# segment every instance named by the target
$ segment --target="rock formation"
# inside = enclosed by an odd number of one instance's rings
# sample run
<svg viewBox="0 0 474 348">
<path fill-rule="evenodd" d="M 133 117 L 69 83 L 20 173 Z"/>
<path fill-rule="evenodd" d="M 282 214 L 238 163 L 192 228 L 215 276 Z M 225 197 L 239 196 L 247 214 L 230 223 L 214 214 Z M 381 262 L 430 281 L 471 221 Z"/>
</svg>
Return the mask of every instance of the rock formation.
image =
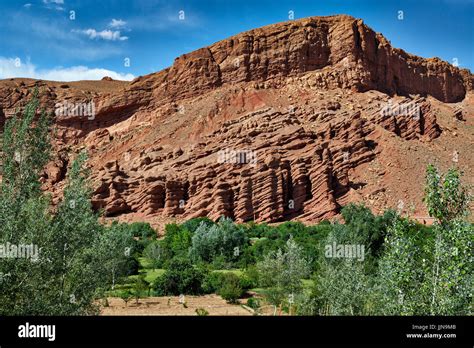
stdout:
<svg viewBox="0 0 474 348">
<path fill-rule="evenodd" d="M 224 215 L 239 221 L 279 221 L 298 219 L 314 222 L 337 215 L 341 207 L 349 202 L 362 201 L 377 211 L 393 205 L 400 200 L 413 203 L 421 215 L 422 174 L 427 161 L 449 164 L 452 148 L 466 154 L 459 165 L 468 167 L 474 164 L 467 156 L 472 139 L 473 106 L 472 101 L 473 75 L 436 58 L 424 59 L 395 48 L 380 34 L 374 32 L 361 21 L 348 16 L 307 18 L 268 26 L 243 33 L 177 58 L 171 67 L 157 73 L 140 77 L 129 83 L 105 78 L 101 81 L 62 83 L 17 79 L 0 81 L 0 125 L 30 98 L 34 85 L 39 87 L 41 105 L 53 113 L 61 103 L 81 104 L 94 103 L 94 117 L 79 115 L 55 116 L 57 156 L 45 170 L 45 188 L 59 198 L 70 159 L 64 149 L 87 148 L 93 173 L 94 194 L 92 200 L 95 207 L 114 217 L 134 213 L 146 220 L 157 216 L 186 218 L 205 216 L 216 219 Z M 444 134 L 454 123 L 461 135 L 455 145 Z M 402 176 L 409 177 L 412 187 L 399 182 Z M 408 165 L 415 160 L 417 167 Z"/>
</svg>

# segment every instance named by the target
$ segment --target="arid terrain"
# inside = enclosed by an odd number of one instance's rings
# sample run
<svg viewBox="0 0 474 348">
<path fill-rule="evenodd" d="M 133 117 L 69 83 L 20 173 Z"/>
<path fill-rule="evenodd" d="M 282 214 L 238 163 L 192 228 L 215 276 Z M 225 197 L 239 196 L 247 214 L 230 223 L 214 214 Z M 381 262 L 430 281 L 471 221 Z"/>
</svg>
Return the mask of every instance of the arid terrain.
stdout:
<svg viewBox="0 0 474 348">
<path fill-rule="evenodd" d="M 238 304 L 230 304 L 217 295 L 212 294 L 203 296 L 186 296 L 186 307 L 179 302 L 179 297 L 175 296 L 141 298 L 138 303 L 133 299 L 126 304 L 121 298 L 108 298 L 108 307 L 103 307 L 101 311 L 101 315 L 178 315 L 187 315 L 196 316 L 196 309 L 204 309 L 211 315 L 230 315 L 234 316 L 239 315 L 252 315 L 252 309 L 246 309 Z"/>
<path fill-rule="evenodd" d="M 436 58 L 423 59 L 392 47 L 387 39 L 370 29 L 360 20 L 347 16 L 308 18 L 271 25 L 240 34 L 177 58 L 172 66 L 160 72 L 140 77 L 129 83 L 110 80 L 65 83 L 24 79 L 0 80 L 0 125 L 28 101 L 34 87 L 38 85 L 41 105 L 54 114 L 57 103 L 94 103 L 95 117 L 76 116 L 56 117 L 54 141 L 56 157 L 44 173 L 44 188 L 52 192 L 55 200 L 60 197 L 71 158 L 81 149 L 88 149 L 94 191 L 93 204 L 96 209 L 103 209 L 106 217 L 128 221 L 147 221 L 156 227 L 170 221 L 180 221 L 201 215 L 216 219 L 225 214 L 237 221 L 279 222 L 294 219 L 312 223 L 337 216 L 341 207 L 350 202 L 363 202 L 377 214 L 390 207 L 429 223 L 422 199 L 425 167 L 432 162 L 444 170 L 454 164 L 462 169 L 467 184 L 473 184 L 474 107 L 473 74 Z"/>
</svg>

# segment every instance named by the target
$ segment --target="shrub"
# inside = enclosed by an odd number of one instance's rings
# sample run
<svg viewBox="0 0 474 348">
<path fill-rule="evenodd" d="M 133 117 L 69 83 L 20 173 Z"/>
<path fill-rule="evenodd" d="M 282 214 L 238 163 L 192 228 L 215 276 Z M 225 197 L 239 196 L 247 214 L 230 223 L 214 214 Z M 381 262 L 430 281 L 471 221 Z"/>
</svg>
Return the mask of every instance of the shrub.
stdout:
<svg viewBox="0 0 474 348">
<path fill-rule="evenodd" d="M 256 223 L 252 221 L 244 225 L 245 229 L 246 229 L 246 233 L 249 238 L 261 238 L 265 236 L 269 230 L 273 229 L 274 228 L 269 226 L 265 223 L 257 224 Z"/>
<path fill-rule="evenodd" d="M 120 298 L 124 301 L 126 306 L 128 305 L 128 303 L 133 296 L 130 290 L 120 291 Z"/>
<path fill-rule="evenodd" d="M 247 290 L 253 288 L 257 286 L 252 280 L 245 276 L 240 276 L 239 279 L 240 282 L 239 283 L 241 288 L 245 290 Z"/>
<path fill-rule="evenodd" d="M 208 316 L 209 314 L 209 312 L 203 308 L 198 308 L 194 311 L 196 312 L 198 316 Z"/>
<path fill-rule="evenodd" d="M 128 228 L 134 237 L 144 239 L 156 238 L 156 232 L 151 226 L 149 223 L 141 222 L 133 222 L 135 223 L 127 224 Z"/>
<path fill-rule="evenodd" d="M 133 294 L 136 300 L 137 305 L 138 304 L 139 298 L 142 297 L 144 293 L 148 290 L 149 286 L 149 284 L 145 281 L 144 276 L 139 276 L 134 283 L 133 288 Z"/>
<path fill-rule="evenodd" d="M 256 310 L 261 307 L 261 303 L 260 299 L 252 297 L 247 300 L 247 306 L 255 310 Z"/>
<path fill-rule="evenodd" d="M 253 285 L 249 288 L 253 288 L 258 286 L 259 284 L 259 272 L 256 265 L 252 265 L 248 267 L 247 267 L 244 272 L 244 277 Z"/>
<path fill-rule="evenodd" d="M 273 287 L 266 289 L 264 294 L 267 302 L 275 306 L 279 306 L 287 297 L 287 295 L 283 289 L 279 287 Z"/>
<path fill-rule="evenodd" d="M 207 275 L 204 279 L 202 285 L 203 292 L 208 294 L 217 292 L 221 285 L 221 275 L 223 274 L 216 272 L 211 272 L 207 274 Z"/>
<path fill-rule="evenodd" d="M 188 294 L 195 295 L 203 293 L 202 286 L 202 282 L 205 276 L 203 270 L 195 268 L 190 262 L 189 260 L 176 258 L 170 261 L 169 267 L 162 276 L 157 279 L 154 286 L 157 295 L 173 295 Z"/>
<path fill-rule="evenodd" d="M 218 290 L 218 294 L 229 303 L 236 303 L 238 298 L 240 298 L 243 292 L 242 288 L 240 284 L 240 280 L 238 276 L 232 273 L 225 273 L 221 275 L 221 282 L 220 286 Z"/>
<path fill-rule="evenodd" d="M 211 265 L 213 269 L 218 270 L 227 270 L 233 268 L 233 264 L 232 263 L 227 261 L 226 257 L 223 255 L 219 255 L 215 257 L 214 258 Z"/>
</svg>

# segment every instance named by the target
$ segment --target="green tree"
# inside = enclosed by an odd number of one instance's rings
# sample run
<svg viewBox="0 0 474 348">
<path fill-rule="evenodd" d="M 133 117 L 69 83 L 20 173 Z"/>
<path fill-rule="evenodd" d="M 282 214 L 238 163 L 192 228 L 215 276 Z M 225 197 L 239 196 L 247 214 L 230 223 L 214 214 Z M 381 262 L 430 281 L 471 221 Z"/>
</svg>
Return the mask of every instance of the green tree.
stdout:
<svg viewBox="0 0 474 348">
<path fill-rule="evenodd" d="M 169 295 L 192 294 L 194 295 L 202 293 L 202 282 L 205 277 L 205 274 L 202 270 L 195 267 L 186 259 L 180 259 L 176 258 L 171 260 L 168 268 L 162 276 L 157 279 L 154 285 L 156 293 L 161 296 L 164 295 Z"/>
<path fill-rule="evenodd" d="M 199 218 L 194 218 L 187 221 L 182 224 L 181 226 L 193 234 L 199 226 L 203 223 L 207 226 L 209 227 L 215 224 L 212 220 L 206 217 L 197 217 Z"/>
<path fill-rule="evenodd" d="M 303 250 L 291 237 L 287 242 L 284 250 L 280 249 L 275 252 L 271 252 L 266 255 L 263 261 L 259 262 L 257 266 L 259 273 L 259 280 L 262 286 L 269 287 L 268 293 L 271 294 L 271 303 L 277 305 L 281 302 L 284 297 L 291 294 L 294 295 L 302 291 L 302 279 L 308 277 L 310 272 L 310 261 L 304 257 Z"/>
<path fill-rule="evenodd" d="M 457 169 L 451 168 L 444 177 L 438 173 L 437 169 L 430 165 L 427 169 L 425 193 L 425 200 L 429 214 L 437 220 L 429 231 L 429 235 L 423 238 L 420 232 L 410 233 L 414 223 L 406 221 L 395 224 L 386 241 L 386 251 L 380 265 L 381 310 L 383 314 L 422 315 L 463 315 L 472 313 L 473 256 L 473 240 L 474 234 L 473 225 L 463 220 L 468 215 L 469 197 L 467 190 L 461 183 L 461 175 Z"/>
<path fill-rule="evenodd" d="M 2 178 L 0 182 L 0 243 L 3 247 L 8 243 L 15 246 L 24 245 L 30 245 L 40 253 L 36 258 L 0 258 L 0 315 L 38 314 L 46 311 L 50 298 L 45 280 L 49 276 L 45 270 L 46 262 L 40 256 L 41 249 L 51 232 L 51 217 L 49 213 L 49 199 L 42 194 L 40 180 L 40 175 L 50 156 L 50 150 L 48 128 L 50 122 L 48 116 L 43 112 L 36 118 L 39 105 L 37 97 L 39 91 L 35 90 L 31 101 L 25 107 L 21 117 L 17 113 L 5 123 L 4 131 L 1 138 L 2 148 L 0 159 L 0 174 Z"/>
<path fill-rule="evenodd" d="M 166 266 L 166 265 L 173 257 L 183 258 L 187 257 L 189 249 L 191 245 L 191 232 L 185 228 L 177 224 L 172 223 L 165 226 L 165 237 L 159 243 L 161 254 L 160 258 L 162 264 Z"/>
<path fill-rule="evenodd" d="M 136 304 L 138 305 L 139 300 L 143 293 L 147 291 L 149 287 L 148 283 L 145 281 L 145 277 L 142 275 L 138 277 L 134 283 L 133 288 L 133 293 L 136 300 Z"/>
<path fill-rule="evenodd" d="M 51 147 L 50 143 L 49 130 L 51 120 L 44 111 L 41 112 L 39 118 L 35 120 L 36 115 L 39 111 L 38 90 L 33 91 L 33 98 L 25 106 L 22 117 L 18 117 L 18 112 L 10 119 L 6 121 L 2 138 L 1 168 L 2 182 L 1 184 L 3 203 L 9 203 L 6 207 L 15 208 L 32 198 L 42 197 L 40 175 L 50 158 Z M 10 213 L 17 213 L 18 211 L 10 211 Z M 7 215 L 2 217 L 6 219 Z"/>
<path fill-rule="evenodd" d="M 461 184 L 461 174 L 457 168 L 450 168 L 444 176 L 440 175 L 436 167 L 429 165 L 426 172 L 426 176 L 425 195 L 424 200 L 427 206 L 428 210 L 430 216 L 436 218 L 441 225 L 447 224 L 452 221 L 461 219 L 469 214 L 469 207 L 470 197 L 467 188 Z"/>
<path fill-rule="evenodd" d="M 377 302 L 377 309 L 381 314 L 398 315 L 425 315 L 429 313 L 427 306 L 427 295 L 424 288 L 421 285 L 426 276 L 427 268 L 432 256 L 431 252 L 433 241 L 433 236 L 422 229 L 415 222 L 408 219 L 400 219 L 389 229 L 389 233 L 385 242 L 385 251 L 379 264 L 378 285 L 377 287 L 380 297 Z"/>
<path fill-rule="evenodd" d="M 133 237 L 135 237 L 143 239 L 148 239 L 155 238 L 156 236 L 156 231 L 151 227 L 149 223 L 139 222 L 134 222 L 130 224 L 128 224 L 128 228 L 130 231 Z"/>
<path fill-rule="evenodd" d="M 201 224 L 196 230 L 192 238 L 192 245 L 189 251 L 189 254 L 192 260 L 196 261 L 213 262 L 217 257 L 221 257 L 228 262 L 237 261 L 244 249 L 248 241 L 243 229 L 233 223 L 231 219 L 227 218 L 221 218 L 218 223 L 218 224 L 208 227 L 208 225 L 202 222 Z"/>
<path fill-rule="evenodd" d="M 133 238 L 133 234 L 128 228 L 124 228 L 125 224 L 112 224 L 110 227 L 104 228 L 100 236 L 98 248 L 101 250 L 101 257 L 103 260 L 103 266 L 109 275 L 108 280 L 111 285 L 112 289 L 114 289 L 117 282 L 121 277 L 128 275 L 135 269 L 134 265 L 136 261 L 133 256 L 137 251 L 137 243 Z"/>
<path fill-rule="evenodd" d="M 306 315 L 310 314 L 331 315 L 368 315 L 374 313 L 377 299 L 376 278 L 378 267 L 378 258 L 383 250 L 383 241 L 390 228 L 398 218 L 394 211 L 389 210 L 380 216 L 374 216 L 370 209 L 360 204 L 349 204 L 342 209 L 341 213 L 346 224 L 331 224 L 326 223 L 316 226 L 321 230 L 315 233 L 325 232 L 324 237 L 316 246 L 320 249 L 316 252 L 318 256 L 315 266 L 316 271 L 313 280 L 313 284 L 310 289 L 310 293 L 300 294 L 295 298 L 297 313 Z M 334 247 L 352 249 L 351 254 L 355 251 L 355 255 L 335 255 Z M 327 253 L 328 248 L 333 252 Z"/>
<path fill-rule="evenodd" d="M 164 254 L 162 245 L 163 244 L 158 241 L 154 241 L 149 244 L 145 249 L 143 253 L 143 255 L 150 261 L 152 269 L 156 269 L 162 266 L 163 262 L 165 258 L 163 256 Z"/>
<path fill-rule="evenodd" d="M 124 301 L 126 306 L 128 306 L 128 303 L 132 297 L 132 292 L 131 294 L 130 290 L 125 290 L 120 293 L 120 298 Z"/>
<path fill-rule="evenodd" d="M 85 165 L 87 157 L 86 153 L 80 153 L 73 163 L 68 173 L 66 186 L 64 190 L 64 197 L 59 204 L 51 222 L 51 232 L 47 237 L 41 251 L 42 258 L 48 260 L 48 273 L 49 293 L 55 294 L 55 298 L 48 308 L 51 314 L 63 315 L 97 313 L 97 307 L 93 302 L 98 295 L 97 289 L 106 285 L 107 275 L 103 255 L 113 245 L 105 245 L 105 247 L 100 243 L 104 228 L 98 223 L 98 216 L 94 213 L 90 200 L 91 191 L 87 183 L 89 173 Z"/>
<path fill-rule="evenodd" d="M 2 139 L 0 197 L 0 244 L 30 245 L 37 250 L 34 257 L 12 258 L 0 258 L 1 285 L 0 290 L 0 315 L 77 315 L 97 313 L 98 309 L 94 300 L 99 297 L 99 290 L 104 286 L 107 273 L 102 256 L 105 252 L 99 241 L 103 230 L 90 203 L 90 190 L 87 184 L 88 173 L 85 167 L 86 155 L 81 153 L 69 169 L 64 196 L 53 215 L 49 198 L 42 192 L 40 179 L 44 168 L 50 157 L 49 130 L 49 119 L 43 111 L 40 116 L 36 117 L 39 106 L 36 90 L 33 99 L 26 105 L 22 117 L 15 116 L 6 122 Z"/>
<path fill-rule="evenodd" d="M 361 205 L 351 204 L 343 208 L 342 213 L 346 224 L 335 224 L 322 245 L 326 252 L 319 254 L 318 269 L 314 278 L 314 285 L 310 296 L 317 308 L 312 310 L 323 315 L 365 315 L 370 314 L 371 300 L 373 293 L 373 277 L 376 270 L 375 266 L 376 262 L 371 250 L 374 244 L 379 249 L 381 244 L 379 240 L 386 232 L 386 227 L 379 218 L 374 216 L 369 209 Z M 353 255 L 335 255 L 335 248 L 347 248 L 357 253 Z M 328 248 L 330 252 L 326 254 Z"/>
<path fill-rule="evenodd" d="M 472 303 L 472 287 L 474 283 L 473 272 L 473 260 L 474 251 L 473 247 L 474 231 L 473 225 L 463 220 L 469 213 L 470 196 L 466 187 L 461 184 L 461 174 L 457 168 L 450 168 L 444 176 L 440 175 L 435 167 L 431 165 L 427 167 L 425 196 L 425 201 L 430 215 L 438 220 L 433 229 L 435 236 L 432 261 L 429 266 L 431 275 L 425 282 L 424 287 L 428 289 L 430 308 L 429 314 L 439 314 L 443 315 L 458 314 L 466 314 L 473 310 L 469 308 Z"/>
</svg>

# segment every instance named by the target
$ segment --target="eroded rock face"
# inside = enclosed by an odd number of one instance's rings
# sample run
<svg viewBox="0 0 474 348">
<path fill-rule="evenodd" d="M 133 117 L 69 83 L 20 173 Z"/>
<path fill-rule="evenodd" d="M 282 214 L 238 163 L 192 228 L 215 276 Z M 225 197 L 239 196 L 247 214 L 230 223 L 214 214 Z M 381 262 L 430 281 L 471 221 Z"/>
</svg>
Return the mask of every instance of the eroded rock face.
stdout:
<svg viewBox="0 0 474 348">
<path fill-rule="evenodd" d="M 463 99 L 467 88 L 472 88 L 472 76 L 438 59 L 425 59 L 408 54 L 402 50 L 392 48 L 386 39 L 369 28 L 361 21 L 348 16 L 336 16 L 332 17 L 315 17 L 273 25 L 249 31 L 177 58 L 173 66 L 162 73 L 160 81 L 163 85 L 159 91 L 167 97 L 172 96 L 176 98 L 194 95 L 196 91 L 203 91 L 227 84 L 255 81 L 260 82 L 271 80 L 274 86 L 281 83 L 278 78 L 298 75 L 312 71 L 321 70 L 310 83 L 322 88 L 353 88 L 358 91 L 374 89 L 388 93 L 401 95 L 412 94 L 430 95 L 444 102 L 455 102 Z"/>
<path fill-rule="evenodd" d="M 75 151 L 85 146 L 89 153 L 94 188 L 93 205 L 110 216 L 137 213 L 144 220 L 155 216 L 188 218 L 206 215 L 215 220 L 224 214 L 238 221 L 279 221 L 298 219 L 315 222 L 338 214 L 342 205 L 357 201 L 378 209 L 386 208 L 401 199 L 421 205 L 421 188 L 419 170 L 405 164 L 424 150 L 433 153 L 437 161 L 446 161 L 450 155 L 437 150 L 449 146 L 438 118 L 446 113 L 453 122 L 472 123 L 472 97 L 473 75 L 438 59 L 423 59 L 391 47 L 388 41 L 358 20 L 348 16 L 310 18 L 273 25 L 249 31 L 177 58 L 171 67 L 155 74 L 140 77 L 129 83 L 105 79 L 94 82 L 60 83 L 29 80 L 0 81 L 0 124 L 30 98 L 33 86 L 40 86 L 40 101 L 47 111 L 55 112 L 58 103 L 94 103 L 94 117 L 77 116 L 55 117 L 56 135 L 54 146 L 58 154 L 45 170 L 44 187 L 59 199 L 70 159 L 65 149 L 72 147 Z M 406 175 L 418 188 L 407 192 L 394 173 Z M 458 139 L 457 148 L 473 141 L 467 127 Z M 417 144 L 415 150 L 397 151 L 407 144 Z"/>
</svg>

